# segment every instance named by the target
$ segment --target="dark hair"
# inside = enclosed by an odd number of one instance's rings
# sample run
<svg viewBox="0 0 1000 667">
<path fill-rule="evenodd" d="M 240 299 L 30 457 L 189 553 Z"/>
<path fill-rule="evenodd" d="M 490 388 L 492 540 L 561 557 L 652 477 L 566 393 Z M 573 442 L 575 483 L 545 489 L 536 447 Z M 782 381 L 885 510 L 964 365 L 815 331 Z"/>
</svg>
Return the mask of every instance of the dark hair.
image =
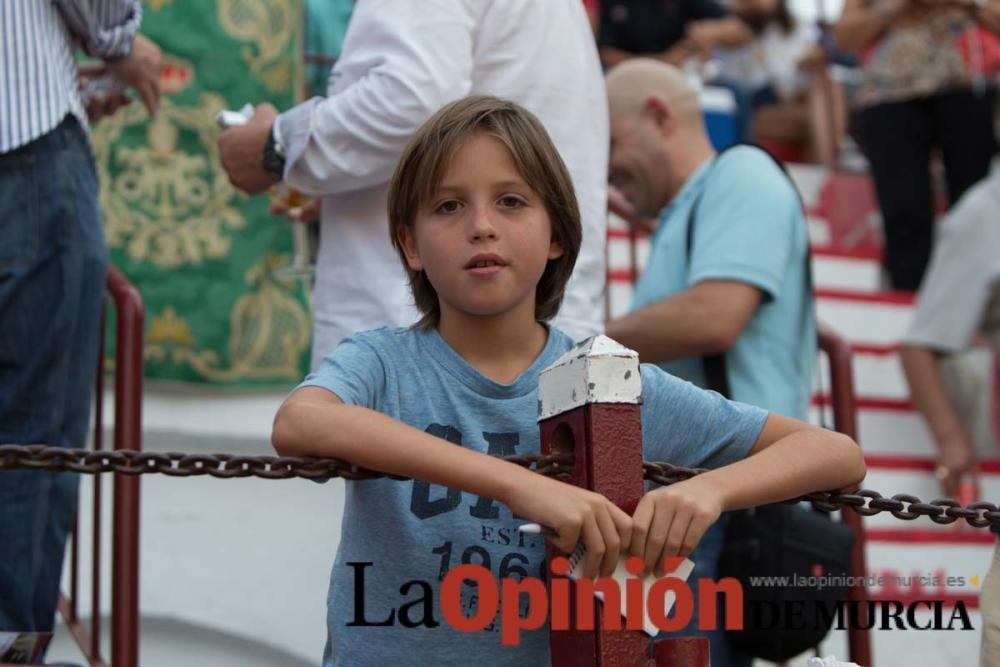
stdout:
<svg viewBox="0 0 1000 667">
<path fill-rule="evenodd" d="M 415 271 L 408 266 L 400 238 L 401 228 L 412 229 L 419 208 L 434 196 L 454 155 L 472 136 L 483 134 L 497 139 L 508 149 L 520 175 L 543 201 L 550 220 L 552 235 L 562 247 L 563 255 L 549 261 L 536 288 L 535 318 L 541 321 L 551 319 L 558 311 L 581 245 L 582 231 L 578 205 L 570 176 L 547 132 L 534 115 L 516 103 L 489 96 L 470 96 L 446 105 L 425 122 L 416 132 L 404 150 L 391 181 L 388 202 L 389 231 L 391 240 L 404 264 L 417 307 L 423 315 L 417 325 L 424 328 L 438 325 L 440 309 L 437 292 L 423 271 Z"/>
</svg>

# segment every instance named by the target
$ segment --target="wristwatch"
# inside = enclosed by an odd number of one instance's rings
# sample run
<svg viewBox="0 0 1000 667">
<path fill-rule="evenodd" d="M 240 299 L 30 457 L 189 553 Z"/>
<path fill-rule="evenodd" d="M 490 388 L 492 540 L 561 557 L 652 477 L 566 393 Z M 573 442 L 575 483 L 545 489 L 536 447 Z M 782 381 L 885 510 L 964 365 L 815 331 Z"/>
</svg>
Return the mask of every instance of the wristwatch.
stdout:
<svg viewBox="0 0 1000 667">
<path fill-rule="evenodd" d="M 274 124 L 272 125 L 267 137 L 263 151 L 261 164 L 264 170 L 280 179 L 284 177 L 284 173 L 286 161 L 283 146 L 276 140 Z"/>
</svg>

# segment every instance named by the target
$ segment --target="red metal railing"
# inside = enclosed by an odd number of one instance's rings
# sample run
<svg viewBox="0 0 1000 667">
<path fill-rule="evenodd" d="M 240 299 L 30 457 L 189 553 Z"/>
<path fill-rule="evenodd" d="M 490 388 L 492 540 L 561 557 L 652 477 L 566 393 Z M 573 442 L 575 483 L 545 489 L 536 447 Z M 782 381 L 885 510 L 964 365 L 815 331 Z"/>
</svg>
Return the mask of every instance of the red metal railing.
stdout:
<svg viewBox="0 0 1000 667">
<path fill-rule="evenodd" d="M 853 386 L 852 354 L 849 345 L 828 327 L 820 324 L 818 328 L 818 346 L 827 358 L 830 381 L 830 404 L 833 415 L 833 429 L 848 436 L 857 441 L 857 413 Z M 857 584 L 849 590 L 849 599 L 858 603 L 859 616 L 858 623 L 852 624 L 848 631 L 849 657 L 852 662 L 871 667 L 872 661 L 869 632 L 863 628 L 868 628 L 867 609 L 868 592 L 863 580 L 867 573 L 865 554 L 866 541 L 862 518 L 857 512 L 840 512 L 842 521 L 855 532 L 848 576 L 855 577 Z"/>
<path fill-rule="evenodd" d="M 139 566 L 140 476 L 115 475 L 113 481 L 110 663 L 103 659 L 101 649 L 101 506 L 102 494 L 101 475 L 94 475 L 93 498 L 90 628 L 86 627 L 78 612 L 78 575 L 79 571 L 78 524 L 74 526 L 71 552 L 69 593 L 60 597 L 59 610 L 91 667 L 138 667 L 139 613 L 138 607 Z M 106 284 L 107 293 L 116 309 L 115 394 L 113 449 L 141 449 L 141 413 L 143 362 L 143 303 L 138 291 L 115 267 L 109 267 Z M 104 323 L 102 318 L 102 340 L 96 376 L 95 403 L 94 448 L 104 449 L 103 426 L 104 356 L 103 341 Z"/>
</svg>

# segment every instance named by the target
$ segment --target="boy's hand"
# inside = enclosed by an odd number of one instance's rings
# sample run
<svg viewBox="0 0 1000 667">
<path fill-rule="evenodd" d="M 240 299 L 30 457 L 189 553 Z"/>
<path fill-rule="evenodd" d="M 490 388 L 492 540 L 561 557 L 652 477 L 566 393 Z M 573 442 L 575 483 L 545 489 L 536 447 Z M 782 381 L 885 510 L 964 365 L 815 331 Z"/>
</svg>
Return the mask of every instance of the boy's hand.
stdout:
<svg viewBox="0 0 1000 667">
<path fill-rule="evenodd" d="M 643 496 L 632 518 L 632 533 L 630 553 L 643 559 L 647 571 L 661 573 L 663 558 L 680 555 L 686 557 L 692 552 L 706 531 L 720 516 L 723 506 L 720 491 L 710 483 L 706 484 L 696 477 L 691 479 L 651 491 Z"/>
<path fill-rule="evenodd" d="M 610 576 L 617 565 L 620 552 L 630 543 L 632 519 L 603 495 L 533 473 L 530 479 L 521 482 L 514 497 L 506 504 L 517 514 L 556 532 L 558 537 L 546 537 L 560 550 L 569 554 L 581 541 L 586 549 L 584 575 L 591 579 L 598 575 Z"/>
</svg>

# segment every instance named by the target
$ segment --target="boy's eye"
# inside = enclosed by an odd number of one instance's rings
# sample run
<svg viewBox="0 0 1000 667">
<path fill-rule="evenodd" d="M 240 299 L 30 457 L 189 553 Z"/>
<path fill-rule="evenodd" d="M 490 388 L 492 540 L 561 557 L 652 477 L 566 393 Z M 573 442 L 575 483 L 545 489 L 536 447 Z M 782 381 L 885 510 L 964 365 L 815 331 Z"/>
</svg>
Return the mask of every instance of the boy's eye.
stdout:
<svg viewBox="0 0 1000 667">
<path fill-rule="evenodd" d="M 459 202 L 455 200 L 447 200 L 439 205 L 436 210 L 437 213 L 453 213 L 459 210 L 460 206 Z"/>
<path fill-rule="evenodd" d="M 503 207 L 508 208 L 516 208 L 524 205 L 524 201 L 520 198 L 516 196 L 512 195 L 508 195 L 503 197 L 499 200 L 499 204 Z"/>
</svg>

